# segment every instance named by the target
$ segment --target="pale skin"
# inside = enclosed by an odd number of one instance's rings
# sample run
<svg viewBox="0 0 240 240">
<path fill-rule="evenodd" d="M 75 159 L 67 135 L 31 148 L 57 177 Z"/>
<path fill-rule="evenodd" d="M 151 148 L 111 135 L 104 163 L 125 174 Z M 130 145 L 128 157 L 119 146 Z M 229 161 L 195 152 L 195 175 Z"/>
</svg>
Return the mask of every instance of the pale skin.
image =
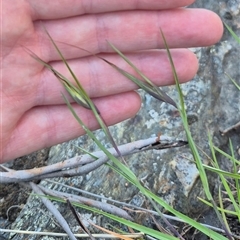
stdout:
<svg viewBox="0 0 240 240">
<path fill-rule="evenodd" d="M 147 0 L 130 0 L 126 1 L 118 0 L 111 1 L 107 0 L 47 0 L 14 0 L 10 1 L 2 1 L 2 26 L 1 79 L 1 130 L 0 163 L 5 162 L 30 153 L 77 137 L 84 134 L 83 130 L 78 124 L 64 103 L 60 91 L 66 93 L 54 75 L 35 60 L 31 58 L 24 48 L 28 48 L 59 71 L 66 76 L 70 76 L 47 37 L 42 26 L 44 25 L 55 41 L 63 42 L 58 45 L 85 89 L 94 101 L 109 126 L 134 116 L 139 110 L 141 103 L 139 95 L 135 92 L 136 86 L 102 61 L 84 52 L 63 43 L 75 45 L 104 57 L 110 61 L 130 72 L 135 73 L 117 55 L 113 53 L 106 40 L 110 41 L 123 52 L 157 85 L 168 85 L 174 83 L 170 67 L 165 52 L 152 49 L 163 48 L 163 42 L 159 32 L 160 26 L 163 31 L 169 44 L 180 80 L 184 82 L 191 80 L 197 72 L 198 62 L 195 55 L 186 48 L 211 45 L 220 40 L 223 30 L 222 24 L 218 16 L 210 11 L 199 9 L 191 9 L 178 8 L 191 4 L 194 0 Z M 91 129 L 97 129 L 98 125 L 90 111 L 76 104 L 72 104 L 76 111 Z"/>
</svg>

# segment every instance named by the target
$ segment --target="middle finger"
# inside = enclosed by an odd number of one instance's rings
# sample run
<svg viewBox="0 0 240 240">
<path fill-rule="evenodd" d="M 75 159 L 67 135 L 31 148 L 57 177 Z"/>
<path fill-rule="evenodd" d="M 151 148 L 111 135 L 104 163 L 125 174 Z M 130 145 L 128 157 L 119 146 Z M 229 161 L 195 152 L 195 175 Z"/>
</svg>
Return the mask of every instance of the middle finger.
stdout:
<svg viewBox="0 0 240 240">
<path fill-rule="evenodd" d="M 87 50 L 95 54 L 102 52 L 113 52 L 105 40 L 111 41 L 117 48 L 124 52 L 159 48 L 163 48 L 163 42 L 160 33 L 160 28 L 162 29 L 170 47 L 171 48 L 176 48 L 200 46 L 210 45 L 217 41 L 221 36 L 221 30 L 219 18 L 211 12 L 203 9 L 177 9 L 173 10 L 153 11 L 130 11 L 90 15 L 86 15 L 64 19 L 45 21 L 43 23 L 55 41 L 63 42 L 77 46 Z M 36 26 L 37 31 L 45 40 L 41 50 L 41 57 L 46 61 L 60 60 L 59 56 L 44 32 L 42 26 L 37 21 Z M 58 44 L 66 59 L 71 59 L 89 55 L 88 53 L 75 49 L 63 44 Z"/>
</svg>

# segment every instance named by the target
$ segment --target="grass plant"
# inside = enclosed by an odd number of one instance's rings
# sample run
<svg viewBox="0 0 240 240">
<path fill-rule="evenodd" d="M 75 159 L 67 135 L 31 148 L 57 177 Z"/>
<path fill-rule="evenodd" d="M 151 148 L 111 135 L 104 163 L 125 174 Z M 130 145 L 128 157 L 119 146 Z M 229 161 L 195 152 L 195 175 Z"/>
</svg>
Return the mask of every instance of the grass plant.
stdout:
<svg viewBox="0 0 240 240">
<path fill-rule="evenodd" d="M 218 240 L 234 239 L 230 229 L 226 215 L 230 213 L 236 216 L 240 223 L 240 186 L 239 182 L 240 178 L 238 171 L 240 163 L 233 154 L 233 150 L 231 140 L 229 142 L 229 146 L 231 151 L 231 155 L 224 152 L 213 144 L 211 137 L 209 135 L 209 145 L 212 157 L 208 156 L 211 161 L 211 166 L 203 164 L 202 158 L 191 134 L 189 127 L 184 103 L 184 99 L 179 82 L 178 78 L 167 42 L 162 31 L 159 31 L 164 41 L 167 53 L 172 70 L 179 96 L 179 103 L 176 103 L 161 90 L 154 85 L 146 76 L 141 73 L 133 63 L 111 43 L 109 43 L 113 50 L 127 62 L 142 78 L 142 81 L 128 73 L 124 70 L 111 63 L 105 59 L 102 59 L 130 80 L 137 84 L 141 88 L 159 100 L 167 102 L 178 108 L 185 131 L 187 140 L 195 163 L 198 169 L 201 182 L 205 193 L 206 199 L 199 199 L 206 203 L 209 207 L 213 207 L 216 215 L 222 225 L 222 229 L 219 234 L 218 229 L 212 229 L 181 213 L 165 202 L 163 199 L 151 192 L 125 164 L 109 152 L 96 137 L 92 131 L 87 127 L 76 113 L 67 98 L 62 94 L 65 101 L 72 114 L 88 135 L 106 155 L 112 164 L 108 164 L 113 170 L 125 178 L 129 182 L 135 186 L 153 205 L 152 207 L 163 217 L 159 211 L 159 205 L 192 228 L 203 233 L 211 239 Z M 87 94 L 84 90 L 62 54 L 54 42 L 49 35 L 52 42 L 75 81 L 77 86 L 71 84 L 71 82 L 45 62 L 32 53 L 31 54 L 34 58 L 47 67 L 62 82 L 64 87 L 76 102 L 92 111 L 110 141 L 117 150 L 117 148 L 104 122 L 101 118 L 100 113 Z M 142 234 L 142 236 L 149 236 L 153 239 L 164 239 L 164 240 L 185 239 L 177 231 L 170 234 L 166 232 L 161 232 L 136 223 L 99 210 L 82 204 L 71 202 L 74 206 L 82 208 L 107 217 L 111 219 L 127 226 Z M 222 191 L 220 187 L 218 200 L 220 204 L 217 205 L 210 190 L 208 177 L 206 171 L 211 171 L 217 174 L 221 182 L 222 186 L 234 207 L 233 211 L 225 210 L 223 202 Z M 233 172 L 228 172 L 219 168 L 216 152 L 225 156 L 228 160 L 232 162 L 233 168 Z M 66 200 L 59 198 L 49 196 L 48 198 L 55 201 L 66 202 Z M 236 40 L 240 43 L 240 40 L 227 25 L 225 25 Z M 234 189 L 236 193 L 234 194 L 232 185 L 230 183 L 229 178 L 234 182 Z M 231 79 L 236 86 L 240 88 L 235 81 Z M 123 236 L 122 239 L 133 239 L 131 238 L 124 238 L 128 236 Z M 169 228 L 174 227 L 170 224 Z"/>
</svg>

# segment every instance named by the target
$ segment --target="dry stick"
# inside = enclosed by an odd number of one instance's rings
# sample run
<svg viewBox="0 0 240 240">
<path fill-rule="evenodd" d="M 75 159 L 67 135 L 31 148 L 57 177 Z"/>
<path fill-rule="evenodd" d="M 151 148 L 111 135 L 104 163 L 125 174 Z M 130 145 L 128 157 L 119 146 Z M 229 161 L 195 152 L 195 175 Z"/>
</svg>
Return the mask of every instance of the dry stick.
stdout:
<svg viewBox="0 0 240 240">
<path fill-rule="evenodd" d="M 96 240 L 92 235 L 88 229 L 83 223 L 83 222 L 80 217 L 80 214 L 76 211 L 74 207 L 69 200 L 70 199 L 66 199 L 67 204 L 72 212 L 77 221 L 82 229 L 87 235 L 88 233 L 89 238 L 92 240 Z"/>
<path fill-rule="evenodd" d="M 99 198 L 103 198 L 109 201 L 126 206 L 132 207 L 133 208 L 138 209 L 145 212 L 151 213 L 151 214 L 159 216 L 159 214 L 155 211 L 147 209 L 146 209 L 136 206 L 126 203 L 117 201 L 115 200 L 106 198 L 99 195 L 94 194 L 90 193 L 86 193 L 86 191 L 83 192 L 90 195 L 94 195 L 94 196 Z M 186 222 L 174 216 L 168 215 L 163 213 L 162 216 L 163 214 L 165 218 L 180 222 Z M 224 233 L 224 230 L 221 229 L 213 226 L 201 223 L 201 225 L 202 225 L 209 228 L 210 229 L 220 232 Z M 41 186 L 37 186 L 46 192 L 45 191 L 45 190 L 50 192 L 46 194 L 53 195 L 52 192 L 53 190 L 47 189 Z M 60 185 L 64 185 L 65 186 L 73 189 L 73 188 L 73 187 L 68 186 L 64 184 L 56 182 L 50 180 L 46 180 Z M 235 235 L 236 234 L 232 234 L 230 235 L 236 238 L 236 239 L 240 239 L 240 237 Z M 82 191 L 84 190 L 76 189 L 74 188 L 74 190 L 78 191 Z M 56 192 L 56 194 L 59 194 L 59 192 L 54 190 Z M 80 196 L 76 196 L 77 198 Z M 108 204 L 111 206 L 113 205 Z M 60 194 L 62 194 L 61 192 Z M 73 196 L 75 196 L 74 194 Z M 133 211 L 135 211 L 134 209 Z M 123 216 L 122 214 L 121 216 Z"/>
<path fill-rule="evenodd" d="M 127 203 L 119 201 L 96 194 L 80 189 L 67 185 L 66 184 L 47 179 L 46 181 L 50 183 L 52 183 L 65 187 L 84 194 L 97 198 L 108 201 L 121 206 L 130 208 L 132 209 L 127 209 L 134 212 L 138 210 L 148 213 L 152 214 L 153 215 L 159 216 L 159 213 L 155 211 L 147 209 L 140 207 Z M 169 215 L 162 213 L 162 215 L 169 219 L 180 222 L 185 222 L 183 220 L 171 215 Z M 137 209 L 137 210 L 133 210 L 133 209 Z"/>
<path fill-rule="evenodd" d="M 146 238 L 152 240 L 157 240 L 157 239 L 150 236 L 146 235 Z"/>
<path fill-rule="evenodd" d="M 65 193 L 54 190 L 48 189 L 42 186 L 39 186 L 40 189 L 47 194 L 52 196 L 67 199 L 72 202 L 75 202 L 87 205 L 104 211 L 128 220 L 133 221 L 133 218 L 125 211 L 113 205 L 106 203 L 100 201 L 94 200 L 80 196 L 79 196 L 72 194 Z"/>
<path fill-rule="evenodd" d="M 58 238 L 61 239 L 68 236 L 67 235 L 66 233 L 60 233 L 44 232 L 26 231 L 22 230 L 4 229 L 0 228 L 0 233 L 3 232 L 9 233 L 13 233 L 18 234 L 16 233 L 23 234 L 34 235 L 49 236 L 58 237 L 62 237 L 62 238 Z M 134 233 L 121 235 L 122 237 L 126 237 L 134 239 L 142 239 L 143 237 L 143 233 L 139 232 L 141 233 Z M 91 234 L 95 237 L 99 239 L 120 239 L 109 234 Z M 86 234 L 75 234 L 76 237 L 81 238 L 88 237 L 88 235 Z"/>
<path fill-rule="evenodd" d="M 116 200 L 110 199 L 106 197 L 96 194 L 91 193 L 83 190 L 82 189 L 78 189 L 74 187 L 69 186 L 65 184 L 50 180 L 45 180 L 51 183 L 54 183 L 68 188 L 85 194 L 91 196 L 98 198 L 103 199 L 109 202 L 112 202 L 121 206 L 129 207 L 132 208 L 127 210 L 135 212 L 139 210 L 144 212 L 149 213 L 156 216 L 159 216 L 159 213 L 155 211 L 147 209 L 133 205 L 128 203 L 122 202 Z M 179 222 L 186 222 L 177 217 L 170 215 L 169 215 L 162 213 L 162 217 L 163 215 L 166 219 L 170 219 Z M 210 229 L 215 230 L 215 231 L 224 233 L 224 230 L 220 228 L 215 227 L 210 225 L 201 223 L 201 225 L 202 225 Z M 237 239 L 240 239 L 240 237 L 237 237 L 237 236 L 233 234 L 231 235 Z M 133 210 L 133 209 L 137 209 L 138 210 Z M 50 191 L 52 190 L 47 189 Z M 74 193 L 73 196 L 75 196 Z M 58 192 L 57 190 L 56 192 Z M 78 195 L 77 197 L 79 197 Z"/>
<path fill-rule="evenodd" d="M 98 152 L 92 153 L 98 160 L 88 154 L 76 157 L 47 166 L 43 167 L 25 170 L 21 170 L 15 171 L 8 168 L 9 172 L 1 172 L 0 183 L 4 183 L 19 182 L 36 180 L 45 178 L 46 176 L 50 177 L 54 177 L 58 176 L 67 177 L 75 176 L 75 173 L 81 174 L 81 170 L 85 175 L 87 172 L 87 168 L 89 172 L 99 167 L 98 163 L 102 161 L 102 164 L 105 163 L 106 154 L 101 151 L 96 151 Z M 123 157 L 124 156 L 128 155 L 151 149 L 156 149 L 160 150 L 172 147 L 177 147 L 182 146 L 187 143 L 183 141 L 174 141 L 167 136 L 163 136 L 150 138 L 129 143 L 119 146 L 119 149 Z M 117 156 L 116 152 L 114 148 L 107 149 L 112 155 Z M 62 170 L 67 168 L 70 170 Z M 3 165 L 0 166 L 4 169 Z M 71 173 L 72 175 L 67 175 Z M 83 170 L 80 169 L 83 168 Z"/>
<path fill-rule="evenodd" d="M 237 123 L 229 127 L 222 131 L 220 129 L 220 132 L 222 135 L 223 136 L 227 134 L 228 133 L 233 130 L 238 130 L 236 129 L 240 128 L 240 122 Z"/>
<path fill-rule="evenodd" d="M 45 197 L 40 197 L 42 201 L 47 208 L 54 216 L 62 227 L 65 232 L 66 232 L 71 240 L 77 240 L 73 233 L 72 232 L 66 221 L 54 205 L 50 200 Z M 29 183 L 33 190 L 35 192 L 40 195 L 44 195 L 44 194 L 40 188 L 39 186 L 32 182 Z"/>
<path fill-rule="evenodd" d="M 117 204 L 121 206 L 127 206 L 133 208 L 138 208 L 140 207 L 134 206 L 134 205 L 119 201 L 115 200 L 111 198 L 106 197 L 102 195 L 96 194 L 90 192 L 79 188 L 73 187 L 63 183 L 58 182 L 51 180 L 47 179 L 44 181 L 51 183 L 67 188 L 83 194 L 100 199 Z M 145 209 L 143 208 L 139 208 L 142 210 L 145 211 Z"/>
<path fill-rule="evenodd" d="M 154 208 L 156 210 L 158 214 L 168 227 L 172 234 L 173 234 L 179 238 L 179 239 L 183 240 L 182 236 L 180 234 L 168 220 L 167 217 L 164 216 L 161 210 L 160 211 L 155 201 L 151 198 L 147 196 L 146 196 L 149 201 Z M 143 182 L 143 186 L 148 189 L 150 188 L 146 187 L 144 183 Z"/>
<path fill-rule="evenodd" d="M 149 197 L 148 198 L 154 208 L 158 213 L 161 218 L 168 227 L 172 234 L 176 234 L 174 235 L 177 236 L 179 239 L 184 240 L 180 234 L 174 227 L 167 219 L 162 213 L 159 209 L 156 203 Z"/>
<path fill-rule="evenodd" d="M 67 195 L 68 194 L 64 193 L 54 190 L 47 189 L 41 186 L 38 186 L 45 192 L 46 189 L 46 194 L 53 195 L 51 196 L 62 197 L 60 196 L 66 197 Z M 133 208 L 138 209 L 147 213 L 153 214 L 154 215 L 159 216 L 159 213 L 155 211 L 147 209 L 146 209 L 129 204 L 125 203 L 122 203 L 122 205 L 124 205 L 129 206 Z M 200 223 L 201 225 L 218 232 L 225 233 L 225 232 L 223 229 L 206 224 Z M 185 221 L 174 216 L 168 215 L 163 213 L 162 215 L 166 218 L 169 219 L 179 222 L 184 222 L 185 224 Z M 72 194 L 71 196 L 73 196 L 73 199 L 70 198 L 71 201 L 73 201 L 77 202 L 76 199 L 81 197 Z M 240 237 L 234 234 L 231 234 L 231 236 L 237 239 L 240 239 Z M 121 217 L 124 217 L 124 215 L 118 215 L 119 211 L 115 211 L 115 214 Z M 99 210 L 100 209 L 102 209 L 101 206 L 102 203 L 103 205 L 103 202 L 101 202 Z M 93 205 L 91 206 L 98 208 L 97 206 L 94 206 L 94 202 Z M 109 201 L 113 201 L 112 199 L 108 199 Z M 110 205 L 110 209 L 111 209 L 113 205 Z M 93 200 L 92 200 L 90 198 L 90 201 L 95 201 Z M 113 202 L 119 202 L 117 201 L 113 200 L 115 201 Z M 54 191 L 55 193 L 51 192 Z M 125 218 L 128 220 L 130 219 Z M 102 196 L 97 196 L 100 197 Z M 89 199 L 87 200 L 89 201 Z M 135 211 L 134 209 L 133 211 Z M 57 195 L 54 195 L 55 194 Z"/>
<path fill-rule="evenodd" d="M 88 164 L 76 168 L 48 174 L 43 175 L 38 178 L 39 179 L 49 178 L 60 177 L 69 177 L 83 175 L 88 173 L 96 169 L 105 163 L 109 160 L 107 156 L 105 155 Z M 123 149 L 123 151 L 121 155 L 124 156 L 128 154 L 132 154 L 138 152 L 146 150 L 155 149 L 159 149 L 159 150 L 168 148 L 173 147 L 179 147 L 184 145 L 188 142 L 182 141 L 175 141 L 177 142 L 167 143 L 157 143 L 151 144 L 140 149 L 133 149 L 134 151 L 129 152 L 127 148 L 125 153 Z M 119 155 L 115 153 L 114 148 L 110 149 L 113 150 L 112 154 L 117 157 Z"/>
<path fill-rule="evenodd" d="M 42 179 L 60 177 L 71 177 L 83 175 L 87 174 L 92 171 L 96 169 L 109 161 L 109 159 L 107 156 L 103 156 L 98 159 L 90 163 L 83 166 L 79 166 L 79 167 L 73 169 L 65 170 L 59 172 L 55 172 L 47 174 L 37 177 L 37 179 Z M 119 157 L 118 153 L 117 154 Z"/>
<path fill-rule="evenodd" d="M 154 216 L 155 215 L 150 215 L 152 219 L 159 231 L 169 235 L 172 235 L 172 233 L 159 224 Z"/>
</svg>

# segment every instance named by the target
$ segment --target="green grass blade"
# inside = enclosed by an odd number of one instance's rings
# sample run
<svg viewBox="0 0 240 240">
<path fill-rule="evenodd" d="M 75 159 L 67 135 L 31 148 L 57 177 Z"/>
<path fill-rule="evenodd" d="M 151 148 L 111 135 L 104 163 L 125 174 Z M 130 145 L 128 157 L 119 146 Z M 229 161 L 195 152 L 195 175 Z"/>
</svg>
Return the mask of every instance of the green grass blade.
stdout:
<svg viewBox="0 0 240 240">
<path fill-rule="evenodd" d="M 154 84 L 153 84 L 151 80 L 146 77 L 127 57 L 119 50 L 112 44 L 109 41 L 108 43 L 116 53 L 118 53 L 134 70 L 142 77 L 145 82 L 144 85 L 142 81 L 132 75 L 121 69 L 116 66 L 108 61 L 102 58 L 103 60 L 112 66 L 121 73 L 129 79 L 131 80 L 141 88 L 146 91 L 147 91 L 151 96 L 153 92 L 155 92 L 154 97 L 162 101 L 170 104 L 177 108 L 177 106 L 173 99 L 170 98 L 167 94 Z M 148 90 L 151 89 L 151 91 Z"/>
<path fill-rule="evenodd" d="M 240 91 L 240 85 L 238 85 L 236 81 L 229 75 L 226 73 L 224 74 L 229 78 L 239 91 Z"/>
<path fill-rule="evenodd" d="M 235 33 L 230 27 L 231 26 L 229 26 L 224 22 L 223 22 L 228 31 L 229 31 L 236 41 L 240 44 L 240 37 L 238 37 Z"/>
<path fill-rule="evenodd" d="M 235 200 L 228 184 L 226 180 L 222 174 L 218 174 L 224 187 L 227 192 L 229 197 L 233 202 L 233 204 L 236 204 Z M 217 160 L 213 145 L 212 138 L 211 139 L 210 134 L 208 134 L 209 140 L 209 144 L 212 155 L 213 160 L 212 163 L 215 168 L 219 169 L 218 161 Z M 227 235 L 230 237 L 230 235 L 231 235 L 228 229 L 228 225 L 227 227 L 225 223 L 223 218 L 220 218 L 219 213 L 220 215 L 219 211 L 216 211 L 216 215 L 217 214 L 220 221 Z M 228 238 L 230 239 L 232 238 Z M 214 208 L 215 210 L 215 207 Z"/>
<path fill-rule="evenodd" d="M 144 187 L 132 171 L 111 154 L 105 148 L 101 143 L 88 128 L 84 124 L 78 116 L 65 96 L 63 96 L 66 103 L 72 113 L 79 123 L 83 128 L 86 132 L 106 155 L 114 164 L 112 168 L 137 187 L 144 195 L 153 200 L 157 203 L 176 216 L 213 239 L 216 240 L 226 240 L 226 238 L 212 230 L 200 224 L 194 220 L 180 213 L 167 204 L 164 200 L 160 198 Z M 179 108 L 181 116 L 183 120 L 184 125 L 187 136 L 191 141 L 190 144 L 196 163 L 199 168 L 200 175 L 205 189 L 209 190 L 208 183 L 202 163 L 196 147 L 191 135 L 188 125 L 186 112 L 184 106 L 184 102 L 183 97 L 177 76 L 171 56 L 171 55 L 166 42 L 166 48 L 168 53 L 177 87 L 179 91 L 180 100 L 180 104 Z M 161 92 L 157 90 L 158 88 L 152 84 L 150 80 L 146 78 L 143 74 L 139 73 L 140 71 L 122 54 L 124 60 L 128 62 L 135 70 L 145 81 L 142 86 L 143 86 L 150 92 L 155 92 L 160 95 L 164 97 Z M 137 226 L 133 223 L 126 220 L 127 222 L 127 226 L 136 227 L 135 230 L 139 227 L 145 231 L 150 235 L 159 239 L 177 239 L 176 237 L 168 238 L 157 231 L 157 235 L 153 235 L 156 233 L 151 231 L 152 229 L 147 228 L 143 226 Z M 90 99 L 83 89 L 83 92 L 80 92 L 83 98 L 95 114 L 100 117 L 99 113 L 95 106 Z M 116 70 L 120 71 L 123 75 L 129 78 L 133 78 L 131 80 L 139 80 L 132 75 L 128 73 L 114 65 Z M 60 74 L 55 71 L 54 74 L 62 81 L 66 81 L 67 87 L 71 88 L 71 85 L 68 85 L 68 81 Z M 215 203 L 213 202 L 211 194 L 208 196 L 210 201 L 215 208 L 216 209 Z M 77 79 L 73 72 L 73 77 L 77 82 L 77 89 L 79 90 L 78 84 L 80 84 Z M 66 66 L 70 68 L 62 55 L 60 55 Z M 124 219 L 118 218 L 117 222 L 118 221 L 120 222 Z M 105 214 L 100 210 L 100 214 L 104 215 Z M 51 67 L 50 66 L 50 70 L 53 71 Z M 174 101 L 175 106 L 177 106 Z M 114 218 L 115 216 L 111 216 Z"/>
<path fill-rule="evenodd" d="M 229 210 L 221 208 L 221 207 L 216 208 L 220 211 L 225 213 L 231 215 L 238 217 L 238 213 L 237 213 L 234 211 Z M 199 197 L 198 198 L 201 202 L 202 200 L 202 202 L 210 207 L 213 207 L 213 205 L 209 202 L 204 199 L 203 199 Z"/>
<path fill-rule="evenodd" d="M 238 165 L 240 165 L 240 161 L 238 160 L 234 157 L 233 157 L 220 149 L 217 147 L 213 145 L 214 150 L 216 150 L 216 151 L 232 161 L 233 162 Z"/>
<path fill-rule="evenodd" d="M 98 122 L 100 126 L 103 130 L 108 139 L 120 157 L 124 160 L 107 126 L 99 111 L 86 92 L 80 83 L 66 60 L 62 54 L 56 43 L 54 41 L 51 36 L 45 28 L 44 28 L 46 33 L 48 36 L 51 42 L 58 53 L 61 59 L 71 74 L 77 85 L 77 87 L 74 86 L 70 81 L 57 71 L 56 70 L 52 68 L 52 66 L 42 60 L 35 54 L 28 50 L 28 52 L 30 52 L 32 57 L 41 63 L 46 67 L 53 72 L 54 75 L 58 78 L 72 98 L 80 105 L 88 109 L 91 109 Z"/>
<path fill-rule="evenodd" d="M 219 185 L 218 197 L 220 208 L 219 207 L 222 216 L 223 222 L 224 220 L 225 225 L 229 232 L 230 232 L 230 229 L 228 224 L 226 215 L 224 211 L 223 201 L 221 192 L 221 188 Z"/>
<path fill-rule="evenodd" d="M 238 180 L 236 178 L 235 182 L 235 186 L 237 194 L 238 204 L 240 208 L 240 184 Z M 240 175 L 238 171 L 239 165 L 237 169 L 237 167 L 234 161 L 233 164 L 234 173 Z M 233 156 L 234 154 L 233 148 L 231 142 L 230 140 L 230 142 L 230 147 L 232 154 Z M 240 218 L 240 214 L 239 217 Z M 240 219 L 238 220 L 240 221 Z"/>
<path fill-rule="evenodd" d="M 234 206 L 235 211 L 238 215 L 238 219 L 240 223 L 240 187 L 239 180 L 236 180 L 235 178 L 236 197 L 237 201 L 238 202 L 234 201 L 233 207 Z M 230 150 L 233 158 L 235 159 L 234 154 L 233 146 L 230 138 L 229 140 Z M 233 168 L 234 174 L 236 174 L 240 175 L 238 172 L 238 167 L 237 167 L 235 162 L 233 160 Z"/>
<path fill-rule="evenodd" d="M 170 206 L 163 200 L 144 187 L 139 181 L 135 175 L 130 169 L 120 162 L 110 153 L 104 147 L 101 143 L 94 135 L 84 124 L 78 116 L 65 96 L 64 98 L 69 108 L 74 116 L 82 126 L 87 133 L 99 147 L 113 162 L 116 165 L 112 168 L 118 168 L 117 172 L 118 172 L 130 182 L 136 186 L 144 195 L 149 197 L 162 206 L 168 211 L 172 213 L 176 216 L 183 220 L 200 231 L 211 237 L 216 240 L 227 240 L 226 238 L 215 232 L 203 226 L 194 220 L 188 217 L 174 209 Z M 145 230 L 145 227 L 141 228 Z"/>
<path fill-rule="evenodd" d="M 156 89 L 156 88 L 149 84 L 140 80 L 133 75 L 118 67 L 116 65 L 101 57 L 98 57 L 107 63 L 119 72 L 130 80 L 134 82 L 138 87 L 142 89 L 155 98 L 161 101 L 167 102 L 177 108 L 177 106 L 175 102 L 164 92 L 160 89 L 159 88 L 157 92 Z M 161 95 L 160 96 L 159 91 L 161 91 Z"/>
<path fill-rule="evenodd" d="M 121 55 L 125 61 L 146 81 L 144 82 L 142 81 L 137 78 L 129 73 L 118 67 L 109 61 L 85 49 L 69 44 L 63 43 L 74 48 L 76 48 L 88 53 L 104 61 L 113 67 L 122 74 L 131 80 L 137 85 L 141 88 L 146 91 L 151 95 L 157 99 L 168 103 L 172 105 L 177 108 L 177 106 L 174 100 L 170 98 L 167 94 L 151 82 L 136 66 L 132 63 L 115 47 L 112 44 L 108 43 L 114 48 L 112 49 L 116 49 L 117 53 L 119 53 L 120 57 Z"/>
<path fill-rule="evenodd" d="M 212 204 L 216 214 L 217 215 L 219 220 L 222 224 L 222 226 L 228 237 L 229 236 L 231 235 L 224 224 L 220 214 L 214 201 L 210 190 L 208 181 L 206 173 L 204 168 L 198 151 L 195 143 L 191 135 L 187 119 L 187 115 L 184 104 L 184 100 L 182 92 L 180 86 L 179 81 L 174 64 L 166 39 L 161 29 L 160 28 L 161 35 L 163 39 L 164 43 L 168 56 L 172 70 L 176 84 L 177 89 L 179 94 L 180 102 L 180 106 L 179 110 L 187 137 L 188 143 L 192 152 L 193 156 L 199 172 L 200 178 L 204 189 L 205 195 L 206 193 L 207 198 Z"/>
<path fill-rule="evenodd" d="M 89 105 L 85 99 L 81 96 L 81 91 L 77 88 L 65 77 L 59 72 L 56 70 L 49 64 L 41 59 L 34 53 L 31 50 L 27 49 L 26 50 L 30 55 L 32 57 L 37 61 L 43 65 L 51 71 L 63 85 L 66 90 L 73 99 L 80 105 L 88 109 L 91 109 Z"/>
<path fill-rule="evenodd" d="M 236 181 L 239 180 L 240 180 L 240 176 L 239 173 L 233 173 L 229 172 L 219 169 L 218 169 L 214 167 L 203 164 L 203 167 L 208 170 L 215 173 L 220 174 L 222 174 L 224 176 L 229 177 L 236 180 Z"/>
<path fill-rule="evenodd" d="M 161 33 L 168 56 L 170 62 L 176 85 L 180 100 L 180 109 L 179 109 L 185 130 L 188 142 L 197 166 L 199 171 L 201 180 L 203 184 L 204 189 L 207 196 L 208 200 L 212 199 L 211 193 L 210 192 L 206 174 L 204 168 L 203 168 L 200 156 L 196 146 L 191 135 L 191 133 L 189 129 L 187 118 L 187 114 L 185 109 L 184 100 L 181 88 L 180 87 L 179 80 L 176 71 L 171 54 L 166 40 L 164 35 L 162 31 L 161 32 Z"/>
<path fill-rule="evenodd" d="M 82 121 L 76 113 L 72 107 L 70 103 L 67 98 L 63 95 L 63 97 L 68 107 L 77 121 L 81 125 L 88 135 L 98 146 L 106 155 L 109 159 L 113 161 L 119 169 L 125 173 L 127 173 L 129 177 L 129 180 L 134 182 L 135 181 L 137 180 L 136 176 L 133 174 L 131 170 L 130 170 L 115 157 L 109 152 L 95 136 L 87 127 Z"/>
</svg>

